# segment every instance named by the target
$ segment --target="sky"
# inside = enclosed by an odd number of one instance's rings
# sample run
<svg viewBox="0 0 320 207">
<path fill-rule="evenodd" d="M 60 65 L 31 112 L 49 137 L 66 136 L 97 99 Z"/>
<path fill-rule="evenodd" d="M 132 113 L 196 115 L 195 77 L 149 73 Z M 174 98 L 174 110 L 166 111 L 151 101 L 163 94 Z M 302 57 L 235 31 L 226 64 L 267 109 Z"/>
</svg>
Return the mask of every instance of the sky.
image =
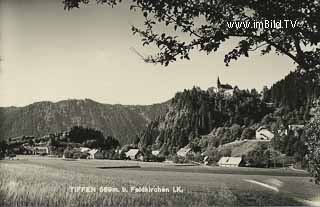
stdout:
<svg viewBox="0 0 320 207">
<path fill-rule="evenodd" d="M 142 59 L 129 48 L 134 48 L 144 55 L 153 54 L 158 51 L 153 48 L 143 47 L 139 37 L 132 35 L 131 25 L 142 26 L 143 20 L 141 13 L 130 11 L 127 2 L 114 8 L 93 4 L 83 6 L 79 9 L 65 11 L 61 0 L 0 0 L 0 106 L 22 106 L 41 101 L 51 101 L 55 102 L 68 99 L 81 99 L 88 98 L 102 103 L 115 104 L 139 104 L 144 105 L 163 102 L 173 97 L 176 92 L 196 86 L 205 89 L 216 85 L 218 75 L 222 83 L 229 83 L 243 89 L 255 88 L 261 90 L 264 85 L 269 86 L 282 78 L 295 67 L 290 59 L 284 56 L 272 54 L 262 56 L 258 53 L 252 54 L 250 58 L 242 58 L 226 67 L 223 61 L 225 53 L 233 48 L 234 40 L 229 41 L 221 47 L 218 52 L 209 55 L 196 51 L 192 52 L 190 61 L 185 60 L 176 62 L 167 67 L 144 63 Z M 159 30 L 168 31 L 166 27 Z"/>
</svg>

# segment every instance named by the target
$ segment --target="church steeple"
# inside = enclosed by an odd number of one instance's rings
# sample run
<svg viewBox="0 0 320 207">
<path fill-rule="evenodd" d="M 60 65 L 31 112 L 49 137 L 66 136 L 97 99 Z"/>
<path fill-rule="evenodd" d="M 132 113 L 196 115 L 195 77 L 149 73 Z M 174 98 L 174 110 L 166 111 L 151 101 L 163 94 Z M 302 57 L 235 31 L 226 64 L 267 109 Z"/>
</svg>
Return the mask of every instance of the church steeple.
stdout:
<svg viewBox="0 0 320 207">
<path fill-rule="evenodd" d="M 217 84 L 217 88 L 220 88 L 221 87 L 221 83 L 218 75 Z"/>
</svg>

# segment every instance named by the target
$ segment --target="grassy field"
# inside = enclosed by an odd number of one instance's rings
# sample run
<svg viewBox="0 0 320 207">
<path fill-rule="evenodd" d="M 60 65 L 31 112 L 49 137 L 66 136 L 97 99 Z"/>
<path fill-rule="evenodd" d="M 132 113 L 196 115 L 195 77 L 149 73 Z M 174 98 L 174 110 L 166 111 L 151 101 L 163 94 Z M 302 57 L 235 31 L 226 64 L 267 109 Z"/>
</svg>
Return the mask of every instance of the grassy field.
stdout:
<svg viewBox="0 0 320 207">
<path fill-rule="evenodd" d="M 236 206 L 266 205 L 270 206 L 289 205 L 305 205 L 305 200 L 312 200 L 319 196 L 320 188 L 309 182 L 310 178 L 303 173 L 286 170 L 278 170 L 269 171 L 265 169 L 231 169 L 196 167 L 179 167 L 163 163 L 142 163 L 126 161 L 92 160 L 68 161 L 47 158 L 37 159 L 33 157 L 10 161 L 0 161 L 0 202 L 0 206 Z M 127 192 L 94 192 L 90 193 L 84 192 L 72 192 L 70 186 L 92 186 L 98 189 L 102 186 L 120 189 L 124 188 L 129 189 L 133 186 L 141 187 L 146 186 L 154 186 L 167 187 L 171 191 L 164 193 L 149 192 L 145 193 Z M 277 187 L 278 191 L 273 190 L 247 180 L 264 183 Z M 173 186 L 181 186 L 184 192 L 174 194 L 171 190 Z M 120 166 L 138 166 L 141 168 L 109 168 Z M 228 169 L 234 172 L 228 174 Z"/>
</svg>

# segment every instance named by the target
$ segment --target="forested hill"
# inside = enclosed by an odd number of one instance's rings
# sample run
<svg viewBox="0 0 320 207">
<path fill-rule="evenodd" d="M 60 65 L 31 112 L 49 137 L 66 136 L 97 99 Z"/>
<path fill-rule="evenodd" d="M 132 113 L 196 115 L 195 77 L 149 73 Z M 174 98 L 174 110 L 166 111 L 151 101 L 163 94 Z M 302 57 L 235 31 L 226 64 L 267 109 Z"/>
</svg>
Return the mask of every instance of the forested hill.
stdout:
<svg viewBox="0 0 320 207">
<path fill-rule="evenodd" d="M 300 109 L 300 107 L 305 107 L 309 108 L 312 104 L 313 100 L 320 95 L 320 88 L 319 84 L 316 84 L 315 76 L 311 74 L 301 74 L 296 72 L 292 72 L 281 80 L 272 85 L 270 89 L 264 90 L 264 98 L 266 102 L 274 102 L 277 107 L 283 107 L 289 110 L 293 110 Z"/>
<path fill-rule="evenodd" d="M 222 93 L 216 93 L 212 91 L 205 91 L 195 87 L 192 89 L 177 93 L 171 101 L 171 105 L 167 114 L 150 123 L 141 135 L 140 146 L 154 145 L 154 148 L 159 148 L 168 152 L 174 154 L 176 150 L 186 145 L 199 136 L 208 134 L 214 129 L 220 127 L 230 127 L 235 124 L 239 126 L 249 126 L 261 121 L 262 118 L 267 114 L 273 112 L 261 100 L 260 96 L 255 89 L 251 91 L 235 89 L 233 96 Z M 235 140 L 224 140 L 225 143 L 230 142 Z M 231 136 L 226 136 L 226 139 L 232 139 Z"/>
<path fill-rule="evenodd" d="M 51 133 L 64 131 L 70 129 L 72 126 L 77 125 L 98 129 L 102 131 L 105 136 L 111 135 L 120 141 L 121 144 L 130 143 L 150 121 L 163 114 L 167 111 L 168 103 L 150 105 L 146 106 L 132 105 L 112 105 L 99 103 L 86 98 L 85 100 L 66 100 L 55 103 L 49 102 L 39 102 L 23 107 L 8 107 L 0 108 L 0 124 L 1 138 L 7 138 L 25 135 L 42 136 Z"/>
<path fill-rule="evenodd" d="M 235 89 L 232 96 L 221 92 L 206 91 L 195 88 L 177 93 L 171 101 L 170 108 L 166 115 L 161 117 L 150 123 L 140 136 L 140 147 L 152 146 L 155 149 L 159 149 L 166 154 L 173 154 L 180 148 L 188 144 L 202 146 L 202 153 L 210 144 L 216 147 L 220 145 L 247 137 L 248 138 L 253 137 L 255 133 L 255 129 L 260 126 L 266 126 L 272 130 L 277 132 L 282 127 L 286 127 L 290 124 L 305 124 L 309 119 L 309 113 L 312 102 L 315 98 L 319 96 L 320 90 L 319 85 L 316 85 L 314 80 L 305 75 L 295 73 L 291 73 L 282 80 L 274 84 L 270 89 L 266 88 L 260 93 L 253 89 L 252 91 Z M 211 139 L 202 138 L 209 134 Z"/>
</svg>

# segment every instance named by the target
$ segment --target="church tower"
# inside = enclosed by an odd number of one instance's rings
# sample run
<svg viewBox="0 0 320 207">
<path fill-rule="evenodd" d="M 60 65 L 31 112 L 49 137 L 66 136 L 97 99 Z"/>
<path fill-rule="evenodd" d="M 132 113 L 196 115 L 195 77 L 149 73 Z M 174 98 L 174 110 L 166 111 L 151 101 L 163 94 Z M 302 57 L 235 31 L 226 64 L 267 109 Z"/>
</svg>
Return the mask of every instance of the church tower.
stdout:
<svg viewBox="0 0 320 207">
<path fill-rule="evenodd" d="M 217 85 L 218 90 L 221 86 L 221 83 L 218 75 L 217 84 Z"/>
</svg>

